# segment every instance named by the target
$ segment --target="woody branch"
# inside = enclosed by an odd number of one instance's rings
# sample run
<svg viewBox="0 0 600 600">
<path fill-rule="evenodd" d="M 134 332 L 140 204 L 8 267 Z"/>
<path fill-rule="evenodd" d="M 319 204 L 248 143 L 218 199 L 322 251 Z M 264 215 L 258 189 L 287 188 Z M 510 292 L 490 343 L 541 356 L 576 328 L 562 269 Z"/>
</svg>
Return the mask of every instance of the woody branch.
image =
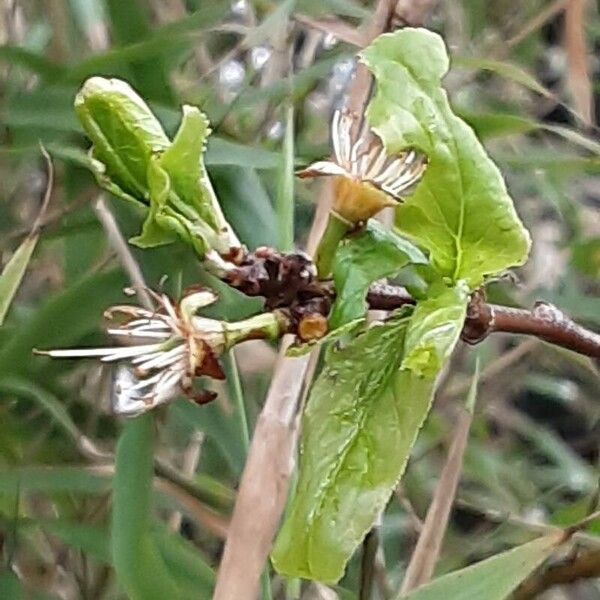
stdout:
<svg viewBox="0 0 600 600">
<path fill-rule="evenodd" d="M 260 249 L 247 257 L 246 262 L 233 273 L 228 275 L 229 284 L 249 295 L 265 297 L 267 308 L 286 307 L 292 314 L 296 331 L 301 339 L 307 339 L 302 330 L 309 324 L 319 323 L 320 332 L 336 292 L 330 283 L 317 280 L 314 267 L 309 258 L 302 254 L 282 255 L 271 249 Z M 469 304 L 461 339 L 470 344 L 480 343 L 492 333 L 508 333 L 534 336 L 554 345 L 594 358 L 600 358 L 600 335 L 578 324 L 556 306 L 545 302 L 537 302 L 531 310 L 510 307 L 488 303 L 482 291 L 474 293 Z M 384 284 L 373 284 L 367 296 L 368 307 L 375 310 L 393 310 L 416 302 L 403 287 Z"/>
</svg>

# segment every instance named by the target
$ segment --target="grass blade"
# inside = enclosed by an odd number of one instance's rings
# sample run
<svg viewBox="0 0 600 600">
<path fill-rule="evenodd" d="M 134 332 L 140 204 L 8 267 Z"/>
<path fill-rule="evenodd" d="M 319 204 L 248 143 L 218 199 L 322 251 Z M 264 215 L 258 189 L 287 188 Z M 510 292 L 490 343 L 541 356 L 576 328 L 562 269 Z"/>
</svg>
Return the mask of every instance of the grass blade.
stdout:
<svg viewBox="0 0 600 600">
<path fill-rule="evenodd" d="M 112 538 L 112 556 L 117 576 L 130 598 L 137 600 L 159 600 L 167 598 L 181 598 L 180 591 L 168 571 L 150 533 L 154 438 L 154 423 L 152 415 L 147 414 L 126 423 L 117 447 L 113 497 Z"/>
<path fill-rule="evenodd" d="M 442 543 L 448 524 L 450 515 L 463 466 L 463 460 L 471 424 L 473 419 L 473 412 L 479 376 L 479 369 L 477 365 L 466 401 L 466 407 L 460 414 L 446 461 L 437 484 L 422 530 L 408 566 L 401 590 L 404 594 L 428 582 L 431 578 L 440 553 Z"/>
<path fill-rule="evenodd" d="M 280 172 L 275 206 L 278 220 L 279 230 L 279 248 L 283 251 L 289 251 L 293 249 L 294 239 L 294 109 L 290 102 L 286 109 L 286 121 L 285 134 L 283 142 L 283 158 Z"/>
<path fill-rule="evenodd" d="M 396 600 L 438 600 L 442 598 L 446 600 L 503 600 L 536 568 L 550 556 L 563 539 L 563 532 L 558 532 L 544 536 L 482 561 L 468 567 L 441 577 L 409 594 L 396 596 Z"/>
<path fill-rule="evenodd" d="M 26 238 L 15 252 L 5 267 L 0 278 L 0 327 L 4 322 L 5 318 L 9 308 L 22 280 L 38 240 L 38 236 L 34 235 Z"/>
</svg>

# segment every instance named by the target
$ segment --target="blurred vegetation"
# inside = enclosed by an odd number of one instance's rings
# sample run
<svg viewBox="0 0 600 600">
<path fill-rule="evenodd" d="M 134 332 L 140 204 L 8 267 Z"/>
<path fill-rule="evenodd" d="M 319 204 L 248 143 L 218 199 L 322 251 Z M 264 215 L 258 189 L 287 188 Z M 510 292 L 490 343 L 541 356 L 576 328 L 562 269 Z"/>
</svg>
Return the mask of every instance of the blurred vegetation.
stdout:
<svg viewBox="0 0 600 600">
<path fill-rule="evenodd" d="M 318 184 L 296 184 L 293 211 L 286 201 L 284 135 L 292 113 L 294 161 L 300 166 L 328 154 L 328 127 L 331 110 L 345 101 L 356 48 L 344 40 L 344 24 L 355 27 L 372 19 L 373 3 L 354 0 L 240 1 L 162 0 L 5 0 L 0 10 L 0 120 L 0 237 L 4 265 L 29 232 L 43 200 L 47 171 L 38 143 L 43 142 L 55 165 L 55 183 L 37 248 L 0 333 L 0 598 L 123 598 L 115 576 L 132 559 L 124 539 L 110 552 L 112 458 L 123 423 L 110 415 L 111 371 L 92 363 L 54 362 L 32 355 L 32 349 L 102 344 L 102 311 L 122 301 L 127 278 L 93 207 L 100 191 L 81 161 L 87 145 L 71 107 L 75 93 L 89 75 L 117 76 L 128 80 L 155 110 L 171 135 L 176 127 L 181 103 L 197 104 L 209 115 L 214 131 L 206 156 L 210 174 L 229 221 L 247 246 L 275 245 L 304 247 L 319 192 Z M 375 597 L 387 586 L 398 589 L 447 451 L 456 401 L 467 394 L 476 355 L 481 360 L 481 385 L 457 500 L 436 573 L 447 572 L 532 538 L 535 523 L 570 524 L 598 507 L 600 418 L 598 369 L 590 361 L 535 341 L 497 336 L 474 349 L 459 347 L 400 487 L 390 503 L 379 529 L 386 569 L 378 576 Z M 516 274 L 519 286 L 500 280 L 489 289 L 494 301 L 528 306 L 538 299 L 548 299 L 591 328 L 600 328 L 600 144 L 593 111 L 573 97 L 573 59 L 565 44 L 563 12 L 541 19 L 552 3 L 537 0 L 527 3 L 444 0 L 426 23 L 445 37 L 455 63 L 446 81 L 454 107 L 475 129 L 500 167 L 534 242 L 530 263 Z M 165 565 L 191 597 L 209 598 L 246 449 L 232 361 L 224 365 L 231 377 L 214 404 L 202 408 L 180 399 L 159 418 L 156 460 L 171 476 L 157 480 L 152 496 L 158 516 L 151 533 Z M 187 285 L 210 281 L 223 295 L 213 314 L 230 319 L 251 315 L 261 305 L 213 281 L 184 244 L 133 252 L 148 285 L 177 296 Z M 273 366 L 275 349 L 264 342 L 251 342 L 236 351 L 250 431 L 260 408 Z M 125 238 L 138 232 L 141 217 L 134 207 L 109 202 Z M 589 54 L 600 48 L 600 24 L 596 6 L 589 6 L 584 26 Z M 360 562 L 357 554 L 336 592 L 340 598 L 357 598 Z M 113 484 L 129 496 L 128 512 L 113 519 L 136 519 L 136 473 Z M 600 598 L 600 583 L 590 580 L 564 591 L 564 598 Z M 132 431 L 131 424 L 116 456 L 147 442 L 150 431 Z M 275 598 L 296 597 L 292 587 L 273 574 L 270 587 Z M 599 63 L 590 61 L 592 96 L 597 96 Z M 327 33 L 313 24 L 323 17 L 336 19 Z M 313 586 L 304 586 L 305 598 L 326 597 Z"/>
</svg>

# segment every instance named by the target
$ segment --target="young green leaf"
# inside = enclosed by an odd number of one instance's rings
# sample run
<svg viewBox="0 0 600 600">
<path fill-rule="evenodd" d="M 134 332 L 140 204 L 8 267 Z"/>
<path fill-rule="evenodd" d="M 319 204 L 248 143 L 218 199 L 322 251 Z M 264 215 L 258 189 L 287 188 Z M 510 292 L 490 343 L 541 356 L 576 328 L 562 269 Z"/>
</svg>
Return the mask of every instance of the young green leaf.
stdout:
<svg viewBox="0 0 600 600">
<path fill-rule="evenodd" d="M 85 82 L 75 99 L 75 110 L 88 136 L 93 143 L 92 158 L 96 161 L 98 174 L 107 178 L 117 187 L 130 197 L 147 204 L 148 196 L 147 172 L 149 160 L 154 154 L 165 150 L 170 143 L 160 123 L 149 108 L 133 89 L 124 81 L 99 77 L 92 77 Z M 98 184 L 103 185 L 104 179 L 100 179 Z"/>
<path fill-rule="evenodd" d="M 562 540 L 562 533 L 553 533 L 494 556 L 463 569 L 451 573 L 441 577 L 407 595 L 397 596 L 395 600 L 438 600 L 442 598 L 446 600 L 505 600 L 518 585 L 536 568 L 549 557 Z"/>
<path fill-rule="evenodd" d="M 192 106 L 184 105 L 182 109 L 183 113 L 182 121 L 171 145 L 160 158 L 160 165 L 169 175 L 173 188 L 177 193 L 181 201 L 194 210 L 195 214 L 216 230 L 221 226 L 226 226 L 204 165 L 203 158 L 207 140 L 211 132 L 208 119 L 200 110 Z"/>
<path fill-rule="evenodd" d="M 159 165 L 157 159 L 151 159 L 148 165 L 148 174 L 147 172 L 150 201 L 150 206 L 143 224 L 141 234 L 130 239 L 129 242 L 141 248 L 148 248 L 162 246 L 173 242 L 178 238 L 177 233 L 173 228 L 169 228 L 169 223 L 163 220 L 161 225 L 161 218 L 166 207 L 169 194 L 171 191 L 171 182 L 167 173 Z"/>
<path fill-rule="evenodd" d="M 180 591 L 169 573 L 157 548 L 151 533 L 151 493 L 153 470 L 154 421 L 152 415 L 147 414 L 127 422 L 117 447 L 113 494 L 113 511 L 111 537 L 113 563 L 119 580 L 130 598 L 137 600 L 149 600 L 181 597 Z"/>
<path fill-rule="evenodd" d="M 345 564 L 380 512 L 404 470 L 413 444 L 431 405 L 436 377 L 447 361 L 458 339 L 464 321 L 468 297 L 466 285 L 461 282 L 453 288 L 440 287 L 435 295 L 419 303 L 408 318 L 409 308 L 387 321 L 357 333 L 357 323 L 344 333 L 348 337 L 351 330 L 355 337 L 339 350 L 340 340 L 330 343 L 325 359 L 325 366 L 313 387 L 304 418 L 299 482 L 289 515 L 282 529 L 273 554 L 274 565 L 281 573 L 334 583 L 341 577 Z"/>
<path fill-rule="evenodd" d="M 443 275 L 456 282 L 463 278 L 472 289 L 480 285 L 484 277 L 524 263 L 528 254 L 530 239 L 516 212 L 501 175 L 468 125 L 453 113 L 440 80 L 449 68 L 449 59 L 441 36 L 424 29 L 407 28 L 398 32 L 380 37 L 362 53 L 362 58 L 377 80 L 377 92 L 368 109 L 367 117 L 372 127 L 382 138 L 389 152 L 399 152 L 407 148 L 416 148 L 428 156 L 428 168 L 413 194 L 397 210 L 397 225 L 400 231 L 428 251 L 433 265 Z"/>
<path fill-rule="evenodd" d="M 346 238 L 339 246 L 334 260 L 333 275 L 337 296 L 330 319 L 330 327 L 334 329 L 351 321 L 364 316 L 367 307 L 365 300 L 366 294 L 371 283 L 379 279 L 394 275 L 403 267 L 410 263 L 415 264 L 424 264 L 428 261 L 423 253 L 411 243 L 392 232 L 386 230 L 371 219 L 366 228 L 357 235 Z"/>
<path fill-rule="evenodd" d="M 401 368 L 413 371 L 416 375 L 434 377 L 439 371 L 450 355 L 459 338 L 464 322 L 468 300 L 468 290 L 464 282 L 460 282 L 453 288 L 445 288 L 435 295 L 418 303 L 410 321 L 405 338 L 404 353 Z"/>
<path fill-rule="evenodd" d="M 406 465 L 410 450 L 430 406 L 434 384 L 433 379 L 419 377 L 406 370 L 399 370 L 408 318 L 402 315 L 385 323 L 373 326 L 339 350 L 334 343 L 327 351 L 324 369 L 314 385 L 304 418 L 299 481 L 289 515 L 279 535 L 272 558 L 275 568 L 285 575 L 335 583 L 341 577 L 345 564 L 384 506 Z"/>
<path fill-rule="evenodd" d="M 178 237 L 190 244 L 201 257 L 211 248 L 223 254 L 239 244 L 221 210 L 205 169 L 203 158 L 210 129 L 206 116 L 195 107 L 184 106 L 181 124 L 173 142 L 169 140 L 151 110 L 128 84 L 119 80 L 94 77 L 86 81 L 76 98 L 75 107 L 83 126 L 93 143 L 89 164 L 100 186 L 120 198 L 150 206 L 140 235 L 132 239 L 132 243 L 145 248 L 172 243 Z"/>
</svg>

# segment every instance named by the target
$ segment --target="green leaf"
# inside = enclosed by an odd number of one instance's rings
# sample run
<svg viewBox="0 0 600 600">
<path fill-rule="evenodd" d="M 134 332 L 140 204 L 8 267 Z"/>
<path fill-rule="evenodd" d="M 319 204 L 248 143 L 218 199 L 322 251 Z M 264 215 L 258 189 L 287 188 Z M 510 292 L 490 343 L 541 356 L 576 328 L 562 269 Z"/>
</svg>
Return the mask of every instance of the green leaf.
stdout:
<svg viewBox="0 0 600 600">
<path fill-rule="evenodd" d="M 571 248 L 571 264 L 582 273 L 589 275 L 600 280 L 600 238 L 594 238 L 574 243 Z"/>
<path fill-rule="evenodd" d="M 106 528 L 59 519 L 38 521 L 37 523 L 42 529 L 51 534 L 56 536 L 69 546 L 85 553 L 87 557 L 91 557 L 100 562 L 106 564 L 110 564 L 110 540 Z"/>
<path fill-rule="evenodd" d="M 160 167 L 157 160 L 151 159 L 148 166 L 148 172 L 147 177 L 150 194 L 150 206 L 145 220 L 143 224 L 141 234 L 128 240 L 133 244 L 141 248 L 148 248 L 160 246 L 174 242 L 177 238 L 177 234 L 171 229 L 160 224 L 161 211 L 163 210 L 167 203 L 168 196 L 171 191 L 171 182 L 169 177 L 165 170 Z"/>
<path fill-rule="evenodd" d="M 154 442 L 154 423 L 152 415 L 147 414 L 127 422 L 117 446 L 115 475 L 113 481 L 113 515 L 111 535 L 112 553 L 113 561 L 118 578 L 130 598 L 134 600 L 149 600 L 181 597 L 180 591 L 173 581 L 153 540 L 150 529 L 152 520 L 151 508 Z"/>
<path fill-rule="evenodd" d="M 248 49 L 262 43 L 273 35 L 273 32 L 285 28 L 291 12 L 295 7 L 296 0 L 283 0 L 275 5 L 271 13 L 267 15 L 265 19 L 258 25 L 248 31 L 243 40 L 243 48 Z"/>
<path fill-rule="evenodd" d="M 294 134 L 294 110 L 293 105 L 289 104 L 285 107 L 286 122 L 282 148 L 282 158 L 278 174 L 277 191 L 275 202 L 275 207 L 278 220 L 279 239 L 278 244 L 279 250 L 287 252 L 293 250 L 294 244 L 294 188 L 295 184 L 294 173 L 295 141 Z"/>
<path fill-rule="evenodd" d="M 191 543 L 181 536 L 173 533 L 163 526 L 157 526 L 152 533 L 154 541 L 168 569 L 179 585 L 186 593 L 185 598 L 209 598 L 212 594 L 215 577 L 214 572 L 202 557 L 200 550 Z"/>
<path fill-rule="evenodd" d="M 458 340 L 465 320 L 467 304 L 469 299 L 468 290 L 464 282 L 459 282 L 456 287 L 443 289 L 440 293 L 418 303 L 412 316 L 406 334 L 403 358 L 401 368 L 413 371 L 416 375 L 434 377 L 446 362 Z"/>
<path fill-rule="evenodd" d="M 80 433 L 64 405 L 55 396 L 33 381 L 27 378 L 19 376 L 8 375 L 0 379 L 0 390 L 5 393 L 9 394 L 13 394 L 19 397 L 30 398 L 37 402 L 68 434 L 72 439 L 77 440 L 80 438 Z"/>
<path fill-rule="evenodd" d="M 518 585 L 551 554 L 560 543 L 562 534 L 553 533 L 494 556 L 468 567 L 441 577 L 404 596 L 397 596 L 396 600 L 437 600 L 441 598 L 447 600 L 505 600 Z"/>
<path fill-rule="evenodd" d="M 336 582 L 341 577 L 345 564 L 387 502 L 392 490 L 405 468 L 411 448 L 430 406 L 434 385 L 433 379 L 419 377 L 408 371 L 399 369 L 402 359 L 402 349 L 408 321 L 404 315 L 373 326 L 340 349 L 331 344 L 326 354 L 324 369 L 314 385 L 304 418 L 299 481 L 289 515 L 279 535 L 272 558 L 275 569 L 288 576 L 308 578 L 326 582 Z"/>
<path fill-rule="evenodd" d="M 2 325 L 14 297 L 20 285 L 38 240 L 38 235 L 33 235 L 25 238 L 6 265 L 0 277 L 0 326 Z"/>
<path fill-rule="evenodd" d="M 277 246 L 279 236 L 277 218 L 270 198 L 260 177 L 254 169 L 235 166 L 220 166 L 209 169 L 219 198 L 228 219 L 233 225 L 243 242 L 251 248 L 255 248 L 262 245 Z"/>
<path fill-rule="evenodd" d="M 25 467 L 0 469 L 0 494 L 12 495 L 30 490 L 41 492 L 63 492 L 87 494 L 103 494 L 109 491 L 111 486 L 111 477 L 77 467 L 61 467 L 29 466 Z"/>
<path fill-rule="evenodd" d="M 188 401 L 181 401 L 174 404 L 171 411 L 180 422 L 199 431 L 203 432 L 216 444 L 230 469 L 237 476 L 241 473 L 244 464 L 245 454 L 245 449 L 242 441 L 237 433 L 235 415 L 225 413 L 215 402 L 201 407 Z"/>
<path fill-rule="evenodd" d="M 205 169 L 203 158 L 210 129 L 206 116 L 194 106 L 184 106 L 182 121 L 173 142 L 169 141 L 159 122 L 146 104 L 127 83 L 116 79 L 93 77 L 86 82 L 76 98 L 75 106 L 81 121 L 93 144 L 90 165 L 100 186 L 123 199 L 137 201 L 150 206 L 141 234 L 130 241 L 143 248 L 154 247 L 172 243 L 178 236 L 191 245 L 201 257 L 210 247 L 224 254 L 238 242 L 223 215 Z"/>
<path fill-rule="evenodd" d="M 133 89 L 124 81 L 99 77 L 93 77 L 87 80 L 75 98 L 75 110 L 88 136 L 93 142 L 93 157 L 105 166 L 105 175 L 127 194 L 143 202 L 147 202 L 147 178 L 148 164 L 152 155 L 165 150 L 170 143 L 161 125 L 147 105 Z"/>
<path fill-rule="evenodd" d="M 362 58 L 377 80 L 377 92 L 369 107 L 367 115 L 371 125 L 384 141 L 389 152 L 396 153 L 410 147 L 415 148 L 428 156 L 428 168 L 414 193 L 397 210 L 397 226 L 401 232 L 428 251 L 434 268 L 454 282 L 464 278 L 472 289 L 479 286 L 485 277 L 524 263 L 528 254 L 530 239 L 516 212 L 501 175 L 468 125 L 453 113 L 440 80 L 449 68 L 449 59 L 441 37 L 427 30 L 407 28 L 393 34 L 382 36 L 363 52 Z"/>
<path fill-rule="evenodd" d="M 143 38 L 133 42 L 134 38 L 125 31 L 120 37 L 120 42 L 125 42 L 129 39 L 132 43 L 109 49 L 103 52 L 86 56 L 81 62 L 71 65 L 66 75 L 70 81 L 79 82 L 87 77 L 100 74 L 111 75 L 122 72 L 123 68 L 140 62 L 156 60 L 160 63 L 165 56 L 180 52 L 193 46 L 199 33 L 214 26 L 220 22 L 229 10 L 229 5 L 224 2 L 203 3 L 201 8 L 186 16 L 177 20 L 158 27 L 153 26 Z M 143 93 L 156 91 L 154 86 L 161 83 L 162 78 L 155 82 L 150 81 L 150 88 L 146 88 L 146 73 L 143 81 L 139 81 L 144 86 Z M 124 29 L 131 26 L 126 17 L 122 26 Z"/>
<path fill-rule="evenodd" d="M 188 214 L 194 228 L 191 233 L 209 237 L 205 241 L 209 247 L 214 247 L 218 242 L 218 234 L 229 229 L 229 225 L 225 220 L 204 165 L 203 157 L 206 147 L 206 142 L 210 132 L 208 118 L 196 107 L 184 105 L 181 124 L 172 144 L 157 161 L 170 177 L 172 190 L 169 197 L 170 203 L 179 214 Z M 221 250 L 228 251 L 227 240 L 223 240 Z"/>
<path fill-rule="evenodd" d="M 105 0 L 105 4 L 111 25 L 110 29 L 114 43 L 119 44 L 137 43 L 146 41 L 152 30 L 150 19 L 150 9 L 146 2 L 138 0 L 132 0 L 125 2 L 118 0 Z M 160 56 L 151 57 L 146 54 L 137 60 L 131 62 L 129 71 L 136 85 L 144 95 L 165 102 L 172 101 L 172 96 L 164 59 Z"/>
<path fill-rule="evenodd" d="M 41 76 L 43 79 L 52 81 L 64 74 L 65 69 L 58 64 L 35 52 L 21 46 L 2 45 L 0 48 L 0 61 L 5 61 L 11 65 L 23 67 Z"/>
<path fill-rule="evenodd" d="M 333 276 L 337 295 L 330 319 L 330 325 L 332 329 L 364 316 L 367 307 L 365 299 L 370 284 L 379 279 L 395 275 L 407 264 L 424 264 L 428 261 L 423 253 L 411 243 L 392 232 L 386 230 L 371 219 L 366 228 L 357 235 L 347 237 L 338 247 L 333 268 Z"/>
<path fill-rule="evenodd" d="M 488 139 L 520 134 L 526 134 L 541 128 L 541 124 L 531 119 L 517 115 L 505 113 L 475 113 L 460 111 L 460 117 L 468 123 L 474 130 L 477 136 L 482 139 Z"/>
<path fill-rule="evenodd" d="M 280 156 L 278 153 L 254 146 L 244 145 L 222 138 L 211 136 L 208 142 L 205 163 L 206 165 L 211 166 L 233 165 L 243 167 L 250 167 L 260 169 L 272 169 L 278 167 L 280 163 Z"/>
</svg>

